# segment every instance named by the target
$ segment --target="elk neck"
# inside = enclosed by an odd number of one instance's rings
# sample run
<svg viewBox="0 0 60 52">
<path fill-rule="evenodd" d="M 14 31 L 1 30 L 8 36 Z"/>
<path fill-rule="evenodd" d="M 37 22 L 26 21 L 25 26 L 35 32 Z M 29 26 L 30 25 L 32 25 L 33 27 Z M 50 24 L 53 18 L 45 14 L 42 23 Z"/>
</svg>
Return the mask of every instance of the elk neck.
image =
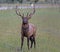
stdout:
<svg viewBox="0 0 60 52">
<path fill-rule="evenodd" d="M 28 23 L 26 24 L 22 24 L 22 29 L 23 33 L 27 33 L 29 30 L 29 24 Z"/>
</svg>

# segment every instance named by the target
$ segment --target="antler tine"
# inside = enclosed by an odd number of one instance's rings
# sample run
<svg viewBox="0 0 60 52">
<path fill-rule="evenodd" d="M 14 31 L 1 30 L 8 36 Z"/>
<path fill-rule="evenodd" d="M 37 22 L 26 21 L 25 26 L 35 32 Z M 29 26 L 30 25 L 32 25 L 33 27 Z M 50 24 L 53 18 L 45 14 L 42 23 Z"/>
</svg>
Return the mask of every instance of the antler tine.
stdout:
<svg viewBox="0 0 60 52">
<path fill-rule="evenodd" d="M 33 6 L 33 12 L 28 15 L 29 20 L 31 17 L 35 12 L 35 3 Z"/>
<path fill-rule="evenodd" d="M 35 13 L 35 3 L 33 9 L 34 9 L 33 14 Z"/>
<path fill-rule="evenodd" d="M 28 16 L 29 12 L 28 14 L 27 12 L 27 18 Z"/>
<path fill-rule="evenodd" d="M 20 11 L 18 11 L 18 6 L 16 4 L 16 14 L 22 17 L 23 17 L 20 13 Z"/>
</svg>

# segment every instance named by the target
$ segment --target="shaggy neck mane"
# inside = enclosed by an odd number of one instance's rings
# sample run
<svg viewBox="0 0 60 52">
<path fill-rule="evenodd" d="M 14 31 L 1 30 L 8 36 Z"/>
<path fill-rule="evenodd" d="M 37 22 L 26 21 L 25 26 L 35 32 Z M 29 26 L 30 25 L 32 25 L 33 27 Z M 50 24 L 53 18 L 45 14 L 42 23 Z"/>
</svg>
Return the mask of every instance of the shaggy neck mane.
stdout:
<svg viewBox="0 0 60 52">
<path fill-rule="evenodd" d="M 25 36 L 29 30 L 29 24 L 25 24 L 24 26 L 22 23 L 22 30 L 24 34 Z"/>
</svg>

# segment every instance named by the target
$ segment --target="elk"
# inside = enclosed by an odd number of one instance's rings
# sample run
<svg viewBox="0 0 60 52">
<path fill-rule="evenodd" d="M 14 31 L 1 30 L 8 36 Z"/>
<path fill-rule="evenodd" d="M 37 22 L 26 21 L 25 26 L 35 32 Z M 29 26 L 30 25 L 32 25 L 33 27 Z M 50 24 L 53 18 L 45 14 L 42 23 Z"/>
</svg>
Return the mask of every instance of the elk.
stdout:
<svg viewBox="0 0 60 52">
<path fill-rule="evenodd" d="M 16 8 L 16 14 L 22 18 L 22 22 L 21 31 L 21 50 L 22 50 L 24 39 L 25 36 L 27 39 L 27 43 L 28 49 L 29 51 L 29 41 L 31 41 L 31 46 L 30 47 L 31 49 L 34 43 L 34 49 L 36 47 L 36 43 L 35 39 L 36 33 L 36 28 L 34 24 L 28 22 L 29 18 L 30 20 L 32 16 L 35 12 L 35 6 L 34 4 L 33 11 L 33 12 L 29 14 L 27 12 L 26 18 L 23 13 L 23 15 L 20 14 L 20 10 L 19 12 L 17 8 L 19 7 L 17 5 Z"/>
</svg>

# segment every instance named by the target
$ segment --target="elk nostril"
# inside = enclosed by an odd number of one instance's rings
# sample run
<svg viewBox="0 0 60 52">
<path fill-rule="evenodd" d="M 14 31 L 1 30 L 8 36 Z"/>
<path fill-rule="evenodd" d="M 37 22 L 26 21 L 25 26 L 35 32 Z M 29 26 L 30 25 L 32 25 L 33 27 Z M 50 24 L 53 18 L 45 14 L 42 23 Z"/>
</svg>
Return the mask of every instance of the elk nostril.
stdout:
<svg viewBox="0 0 60 52">
<path fill-rule="evenodd" d="M 27 24 L 29 22 L 23 22 L 23 24 Z"/>
</svg>

